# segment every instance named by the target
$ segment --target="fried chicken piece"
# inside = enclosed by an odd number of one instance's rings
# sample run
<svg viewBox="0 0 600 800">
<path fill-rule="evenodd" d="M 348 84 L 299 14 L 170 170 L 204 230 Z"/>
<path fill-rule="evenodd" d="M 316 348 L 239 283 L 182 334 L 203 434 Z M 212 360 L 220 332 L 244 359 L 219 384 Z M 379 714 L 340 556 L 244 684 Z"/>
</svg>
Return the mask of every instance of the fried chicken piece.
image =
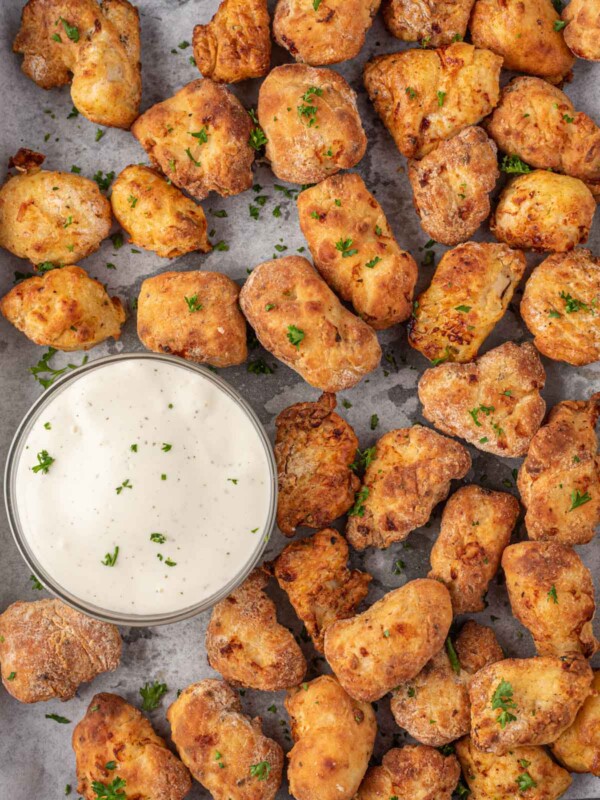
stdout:
<svg viewBox="0 0 600 800">
<path fill-rule="evenodd" d="M 592 686 L 594 693 L 587 698 L 578 713 L 572 725 L 551 745 L 552 753 L 570 772 L 583 773 L 588 772 L 600 777 L 600 671 L 595 671 Z"/>
<path fill-rule="evenodd" d="M 526 455 L 530 442 L 543 421 L 546 405 L 540 394 L 545 384 L 545 371 L 535 348 L 529 341 L 517 346 L 514 342 L 506 342 L 468 364 L 443 364 L 425 371 L 418 384 L 418 394 L 423 407 L 422 415 L 444 433 L 461 437 L 481 450 L 508 457 L 518 457 Z"/>
<path fill-rule="evenodd" d="M 301 619 L 317 650 L 324 652 L 324 632 L 334 621 L 354 616 L 357 607 L 367 595 L 369 584 L 372 578 L 370 574 L 346 568 L 349 548 L 343 536 L 333 529 L 327 528 L 302 540 L 286 546 L 275 561 L 273 567 L 275 576 L 280 586 L 286 593 L 297 615 Z"/>
<path fill-rule="evenodd" d="M 154 352 L 176 355 L 198 363 L 207 363 L 216 367 L 225 367 L 243 363 L 247 357 L 246 325 L 238 303 L 240 289 L 233 280 L 221 273 L 193 271 L 189 272 L 166 272 L 147 279 L 142 284 L 138 300 L 137 334 L 145 347 Z"/>
<path fill-rule="evenodd" d="M 358 314 L 376 330 L 385 329 L 406 319 L 411 315 L 413 291 L 417 278 L 417 265 L 410 254 L 399 248 L 382 208 L 367 188 L 359 174 L 346 173 L 328 178 L 315 186 L 304 191 L 298 196 L 298 210 L 301 229 L 307 241 L 317 269 L 331 288 L 346 301 L 351 302 Z"/>
<path fill-rule="evenodd" d="M 573 54 L 580 58 L 593 61 L 600 61 L 600 0 L 572 0 L 562 12 L 562 20 L 568 23 L 563 32 L 565 42 Z"/>
<path fill-rule="evenodd" d="M 534 344 L 540 352 L 550 358 L 578 366 L 589 364 L 600 360 L 600 321 L 596 307 L 600 300 L 600 260 L 587 249 L 579 248 L 568 253 L 551 255 L 536 267 L 526 284 L 520 307 L 521 316 L 534 337 Z"/>
<path fill-rule="evenodd" d="M 262 263 L 254 268 L 241 291 L 240 302 L 242 310 L 262 345 L 276 357 L 300 374 L 309 384 L 325 392 L 336 392 L 353 387 L 378 366 L 381 356 L 381 350 L 376 335 L 370 326 L 346 309 L 307 260 L 297 256 L 289 256 Z"/>
<path fill-rule="evenodd" d="M 203 209 L 188 198 L 152 168 L 139 165 L 130 165 L 122 171 L 112 187 L 111 202 L 113 212 L 118 222 L 129 235 L 132 244 L 155 252 L 163 258 L 176 258 L 196 250 L 208 252 L 212 249 L 207 237 L 207 222 Z"/>
<path fill-rule="evenodd" d="M 297 64 L 285 64 L 272 70 L 259 88 L 258 117 L 267 139 L 266 156 L 275 175 L 282 180 L 300 184 L 316 183 L 341 170 L 353 167 L 361 160 L 366 150 L 367 141 L 357 107 L 356 95 L 344 78 L 333 70 Z"/>
<path fill-rule="evenodd" d="M 600 413 L 600 393 L 592 396 L 589 401 L 563 401 L 552 409 L 545 424 L 533 438 L 526 458 L 520 469 L 517 483 L 523 504 L 527 510 L 525 522 L 529 538 L 536 540 L 552 540 L 568 545 L 584 544 L 591 541 L 600 522 L 600 461 L 595 426 Z"/>
<path fill-rule="evenodd" d="M 224 197 L 238 194 L 250 188 L 253 181 L 252 165 L 255 152 L 248 142 L 253 126 L 252 120 L 240 102 L 229 89 L 208 79 L 198 79 L 188 84 L 171 97 L 153 106 L 138 118 L 132 128 L 132 132 L 149 155 L 152 163 L 160 169 L 172 183 L 201 201 L 212 191 Z"/>
<path fill-rule="evenodd" d="M 71 95 L 75 108 L 84 116 L 96 124 L 128 129 L 138 115 L 141 98 L 140 31 L 138 9 L 126 0 L 104 0 L 99 4 L 94 0 L 29 0 L 23 9 L 20 29 L 13 43 L 13 51 L 24 55 L 22 71 L 39 86 L 48 89 L 71 83 Z"/>
<path fill-rule="evenodd" d="M 471 736 L 475 747 L 485 752 L 503 755 L 518 746 L 543 745 L 555 741 L 573 722 L 579 709 L 590 694 L 593 674 L 588 662 L 580 657 L 572 660 L 550 657 L 535 657 L 524 659 L 506 659 L 484 667 L 472 679 L 469 691 L 471 707 Z"/>
<path fill-rule="evenodd" d="M 277 691 L 298 685 L 304 677 L 307 667 L 305 659 L 291 632 L 277 621 L 275 603 L 265 594 L 264 589 L 268 583 L 268 576 L 263 570 L 257 569 L 239 587 L 213 608 L 206 634 L 206 650 L 210 666 L 221 674 L 228 684 L 268 691 Z"/>
<path fill-rule="evenodd" d="M 508 545 L 520 511 L 518 500 L 509 493 L 493 491 L 472 484 L 461 488 L 449 499 L 443 511 L 440 532 L 433 546 L 430 557 L 432 567 L 427 577 L 441 581 L 446 585 L 451 595 L 454 614 L 483 611 L 485 607 L 485 596 L 490 582 L 498 570 L 503 552 Z"/>
<path fill-rule="evenodd" d="M 379 439 L 372 459 L 365 472 L 362 486 L 348 520 L 346 535 L 353 547 L 360 550 L 370 547 L 388 548 L 393 542 L 405 540 L 409 533 L 427 522 L 435 506 L 448 496 L 451 480 L 463 478 L 472 466 L 470 456 L 462 445 L 420 425 L 391 431 Z"/>
<path fill-rule="evenodd" d="M 168 748 L 164 740 L 156 734 L 151 724 L 140 711 L 115 694 L 101 693 L 93 697 L 85 715 L 73 730 L 72 745 L 75 752 L 78 783 L 77 792 L 87 800 L 110 796 L 102 793 L 112 787 L 115 792 L 114 797 L 133 798 L 151 798 L 155 800 L 182 800 L 192 788 L 192 783 L 188 770 Z"/>
<path fill-rule="evenodd" d="M 102 284 L 89 276 L 83 269 L 77 266 L 69 266 L 50 270 L 42 275 L 25 279 L 12 288 L 0 301 L 0 311 L 7 320 L 36 344 L 46 346 L 65 351 L 87 350 L 111 337 L 119 339 L 126 315 L 123 305 L 117 297 L 110 297 Z"/>
<path fill-rule="evenodd" d="M 283 410 L 276 419 L 275 457 L 278 469 L 278 497 L 277 524 L 285 536 L 293 536 L 298 526 L 305 526 L 317 529 L 326 526 L 347 512 L 354 502 L 355 494 L 361 482 L 351 468 L 358 448 L 358 440 L 351 426 L 334 411 L 336 404 L 335 395 L 325 393 L 315 402 L 297 403 Z"/>
<path fill-rule="evenodd" d="M 422 158 L 441 142 L 454 136 L 466 127 L 476 124 L 493 110 L 499 99 L 499 75 L 503 60 L 488 50 L 478 49 L 469 44 L 457 42 L 438 50 L 413 49 L 376 57 L 367 63 L 364 70 L 364 83 L 375 109 L 388 129 L 401 153 L 408 158 Z"/>
<path fill-rule="evenodd" d="M 340 683 L 352 698 L 367 702 L 378 700 L 400 683 L 414 678 L 443 645 L 452 621 L 452 608 L 449 592 L 440 582 L 426 579 L 417 579 L 389 592 L 364 612 L 352 618 L 333 622 L 325 631 L 325 656 Z"/>
<path fill-rule="evenodd" d="M 502 563 L 513 614 L 532 634 L 538 654 L 544 656 L 565 656 L 582 655 L 589 659 L 600 647 L 593 634 L 592 622 L 595 611 L 594 587 L 590 572 L 572 548 L 557 542 L 521 542 L 510 546 L 503 552 Z"/>
<path fill-rule="evenodd" d="M 413 316 L 409 323 L 409 344 L 435 364 L 448 361 L 463 363 L 473 360 L 482 344 L 504 314 L 525 271 L 526 261 L 524 254 L 503 244 L 468 242 L 444 253 L 428 288 L 417 299 Z"/>
<path fill-rule="evenodd" d="M 332 675 L 322 675 L 314 680 L 288 692 L 285 705 L 291 721 L 291 731 L 295 743 L 288 755 L 288 776 L 291 795 L 298 800 L 350 800 L 355 794 L 366 771 L 373 749 L 377 728 L 374 711 L 369 704 L 355 701 L 348 695 Z"/>
<path fill-rule="evenodd" d="M 384 0 L 383 15 L 385 25 L 393 36 L 404 41 L 413 42 L 421 41 L 422 46 L 438 47 L 464 40 L 470 15 L 474 0 Z"/>
<path fill-rule="evenodd" d="M 357 57 L 364 44 L 366 35 L 381 4 L 381 0 L 323 0 L 317 4 L 312 0 L 278 0 L 273 21 L 273 34 L 277 43 L 288 50 L 295 60 L 314 66 L 335 64 Z"/>
<path fill-rule="evenodd" d="M 115 670 L 119 665 L 122 645 L 118 629 L 113 625 L 90 618 L 56 599 L 45 599 L 33 602 L 14 602 L 0 616 L 0 660 L 3 685 L 14 698 L 24 703 L 33 703 L 58 698 L 64 701 L 74 697 L 80 684 L 91 681 L 101 673 Z"/>
<path fill-rule="evenodd" d="M 389 750 L 383 757 L 381 766 L 369 768 L 354 800 L 389 800 L 392 796 L 400 800 L 450 800 L 460 775 L 460 768 L 454 755 L 444 756 L 433 748 L 420 745 L 409 745 Z"/>
<path fill-rule="evenodd" d="M 194 26 L 192 43 L 196 64 L 203 76 L 219 83 L 234 83 L 252 78 L 261 78 L 269 72 L 271 52 L 270 21 L 266 0 L 223 0 L 210 23 Z"/>
<path fill-rule="evenodd" d="M 214 679 L 205 679 L 184 689 L 167 711 L 167 718 L 171 726 L 173 741 L 184 764 L 215 800 L 274 800 L 281 783 L 283 764 L 283 752 L 278 743 L 262 734 L 260 717 L 252 719 L 243 713 L 240 700 L 236 692 L 223 681 Z"/>
</svg>

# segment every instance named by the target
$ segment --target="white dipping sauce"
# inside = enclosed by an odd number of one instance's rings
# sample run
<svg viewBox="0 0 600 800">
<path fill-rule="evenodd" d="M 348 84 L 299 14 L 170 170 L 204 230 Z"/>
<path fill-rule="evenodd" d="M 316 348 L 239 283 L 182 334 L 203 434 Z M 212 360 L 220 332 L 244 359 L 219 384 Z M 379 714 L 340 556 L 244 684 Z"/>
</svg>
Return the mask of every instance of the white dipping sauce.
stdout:
<svg viewBox="0 0 600 800">
<path fill-rule="evenodd" d="M 269 514 L 271 491 L 268 453 L 255 427 L 242 408 L 206 377 L 183 366 L 156 360 L 133 358 L 97 367 L 58 392 L 38 417 L 25 440 L 16 469 L 16 503 L 24 536 L 37 560 L 63 589 L 85 602 L 109 611 L 133 615 L 161 614 L 179 611 L 211 597 L 239 574 L 262 546 Z M 54 460 L 46 472 L 32 470 L 43 450 Z M 102 562 L 111 560 L 119 547 L 114 566 Z"/>
</svg>

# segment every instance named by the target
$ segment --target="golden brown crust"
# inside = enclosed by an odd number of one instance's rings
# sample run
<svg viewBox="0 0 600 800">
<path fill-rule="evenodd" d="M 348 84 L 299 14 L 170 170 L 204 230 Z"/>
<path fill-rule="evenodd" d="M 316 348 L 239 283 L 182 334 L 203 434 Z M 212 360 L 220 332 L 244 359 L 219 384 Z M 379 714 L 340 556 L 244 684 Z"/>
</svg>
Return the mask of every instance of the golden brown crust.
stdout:
<svg viewBox="0 0 600 800">
<path fill-rule="evenodd" d="M 73 697 L 81 683 L 88 682 L 103 672 L 115 670 L 119 665 L 121 654 L 121 639 L 117 627 L 90 618 L 58 600 L 46 599 L 33 602 L 14 602 L 0 616 L 0 659 L 4 688 L 16 699 L 24 703 L 33 703 L 58 698 L 64 701 Z"/>
<path fill-rule="evenodd" d="M 487 665 L 503 659 L 503 652 L 492 628 L 480 625 L 472 620 L 468 620 L 463 626 L 454 644 L 455 648 L 462 670 L 471 676 Z"/>
<path fill-rule="evenodd" d="M 289 256 L 259 264 L 252 272 L 241 291 L 240 302 L 242 310 L 262 345 L 274 355 L 301 375 L 309 384 L 326 392 L 334 393 L 354 386 L 367 374 L 378 366 L 381 356 L 381 349 L 374 332 L 369 326 L 346 309 L 307 260 L 297 256 Z"/>
<path fill-rule="evenodd" d="M 545 424 L 533 438 L 526 458 L 520 469 L 517 483 L 523 504 L 527 510 L 525 522 L 529 538 L 536 540 L 552 540 L 568 545 L 585 544 L 593 538 L 600 519 L 600 462 L 595 427 L 600 411 L 600 393 L 592 396 L 589 401 L 563 401 L 552 409 Z"/>
<path fill-rule="evenodd" d="M 116 778 L 123 781 L 122 795 L 130 799 L 151 797 L 155 800 L 182 800 L 191 789 L 192 783 L 188 770 L 167 747 L 163 739 L 156 734 L 148 720 L 134 707 L 117 695 L 102 692 L 93 697 L 85 715 L 73 730 L 72 743 L 75 752 L 78 783 L 77 792 L 87 800 L 96 800 L 98 793 L 94 787 L 95 781 L 108 787 Z"/>
<path fill-rule="evenodd" d="M 392 35 L 401 40 L 411 42 L 421 41 L 424 46 L 440 47 L 465 38 L 470 14 L 474 0 L 384 0 L 383 15 L 385 24 Z"/>
<path fill-rule="evenodd" d="M 408 158 L 421 158 L 436 147 L 441 142 L 454 136 L 467 126 L 476 124 L 493 110 L 499 99 L 499 77 L 502 59 L 488 50 L 477 49 L 469 44 L 458 42 L 444 48 L 433 50 L 410 49 L 397 53 L 377 57 L 368 62 L 364 71 L 364 83 L 376 110 L 393 137 L 400 152 Z"/>
<path fill-rule="evenodd" d="M 420 745 L 409 745 L 389 750 L 383 757 L 381 766 L 369 768 L 354 800 L 388 800 L 392 797 L 402 800 L 450 800 L 459 778 L 460 768 L 454 755 L 444 756 L 433 748 Z"/>
<path fill-rule="evenodd" d="M 359 175 L 346 173 L 328 178 L 315 186 L 304 191 L 298 196 L 298 210 L 301 229 L 308 243 L 316 267 L 329 286 L 345 300 L 351 302 L 358 314 L 375 329 L 384 329 L 407 319 L 411 314 L 413 292 L 417 277 L 417 266 L 410 254 L 399 248 L 382 208 L 367 188 Z"/>
<path fill-rule="evenodd" d="M 333 676 L 323 675 L 290 691 L 284 705 L 291 719 L 291 729 L 295 744 L 289 753 L 288 776 L 291 795 L 298 800 L 350 800 L 355 794 L 366 771 L 372 753 L 377 728 L 375 715 L 370 705 L 353 700 L 342 688 Z"/>
<path fill-rule="evenodd" d="M 248 142 L 254 124 L 240 102 L 227 88 L 208 79 L 197 79 L 188 84 L 171 97 L 153 106 L 138 118 L 132 128 L 132 132 L 149 155 L 152 162 L 177 186 L 183 189 L 198 200 L 202 200 L 212 191 L 226 197 L 240 193 L 250 188 L 253 181 L 252 165 L 255 152 Z"/>
<path fill-rule="evenodd" d="M 394 542 L 404 540 L 410 532 L 426 523 L 436 505 L 448 496 L 451 480 L 463 478 L 471 466 L 470 456 L 462 445 L 420 425 L 388 432 L 377 443 L 374 456 L 365 473 L 362 488 L 358 494 L 355 509 L 348 521 L 346 535 L 353 547 L 360 550 L 370 546 L 386 548 Z"/>
<path fill-rule="evenodd" d="M 592 687 L 595 692 L 587 698 L 578 713 L 573 724 L 551 745 L 553 754 L 569 771 L 580 773 L 588 772 L 600 776 L 600 672 L 595 670 Z"/>
<path fill-rule="evenodd" d="M 146 279 L 141 286 L 138 302 L 138 335 L 144 346 L 155 352 L 177 355 L 198 363 L 207 363 L 217 367 L 225 367 L 242 363 L 247 359 L 246 325 L 238 304 L 239 288 L 233 280 L 220 272 L 168 272 Z"/>
<path fill-rule="evenodd" d="M 428 289 L 417 298 L 414 315 L 409 324 L 409 344 L 433 362 L 468 362 L 475 358 L 479 349 L 496 324 L 501 319 L 526 268 L 525 255 L 502 244 L 468 242 L 446 252 L 441 259 Z"/>
<path fill-rule="evenodd" d="M 568 23 L 563 33 L 565 42 L 573 54 L 580 58 L 595 61 L 600 61 L 600 0 L 572 0 L 562 12 L 562 20 Z"/>
<path fill-rule="evenodd" d="M 327 660 L 344 689 L 354 698 L 367 702 L 377 700 L 402 682 L 413 679 L 443 645 L 452 620 L 452 608 L 449 592 L 440 582 L 426 579 L 416 579 L 387 594 L 364 612 L 350 619 L 336 621 L 325 630 L 325 653 Z"/>
<path fill-rule="evenodd" d="M 313 67 L 300 64 L 285 64 L 272 70 L 262 84 L 259 92 L 258 109 L 259 120 L 267 138 L 266 157 L 270 160 L 272 170 L 279 179 L 300 184 L 315 183 L 341 170 L 353 167 L 361 160 L 366 150 L 367 141 L 358 112 L 355 93 L 342 76 L 330 69 Z"/>
</svg>

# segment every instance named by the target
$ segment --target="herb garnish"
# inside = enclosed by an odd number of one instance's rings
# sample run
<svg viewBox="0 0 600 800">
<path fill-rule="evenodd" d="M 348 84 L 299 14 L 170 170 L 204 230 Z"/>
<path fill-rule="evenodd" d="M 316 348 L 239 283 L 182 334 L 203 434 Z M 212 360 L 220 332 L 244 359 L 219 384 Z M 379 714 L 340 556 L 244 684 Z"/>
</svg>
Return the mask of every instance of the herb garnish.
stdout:
<svg viewBox="0 0 600 800">
<path fill-rule="evenodd" d="M 535 788 L 538 784 L 536 782 L 528 772 L 525 772 L 517 776 L 516 781 L 520 791 L 522 792 L 526 791 L 531 788 Z"/>
<path fill-rule="evenodd" d="M 142 710 L 147 711 L 152 711 L 158 707 L 163 696 L 169 690 L 166 684 L 155 681 L 151 684 L 147 682 L 143 687 L 138 690 L 142 698 Z"/>
<path fill-rule="evenodd" d="M 492 406 L 488 406 L 480 405 L 479 407 L 472 409 L 467 412 L 471 415 L 476 426 L 481 427 L 482 425 L 478 418 L 479 413 L 483 413 L 487 416 L 496 409 Z"/>
<path fill-rule="evenodd" d="M 198 312 L 203 308 L 202 304 L 198 300 L 198 295 L 194 294 L 193 296 L 189 297 L 185 296 L 184 298 L 190 313 Z"/>
<path fill-rule="evenodd" d="M 126 796 L 122 789 L 126 786 L 126 782 L 124 779 L 116 777 L 109 785 L 96 781 L 92 781 L 92 788 L 97 796 L 97 800 L 123 800 Z"/>
<path fill-rule="evenodd" d="M 335 243 L 336 250 L 342 253 L 342 257 L 345 258 L 350 257 L 358 253 L 358 249 L 352 247 L 353 241 L 350 237 L 346 239 L 341 239 Z"/>
<path fill-rule="evenodd" d="M 555 585 L 552 585 L 552 586 L 548 593 L 547 594 L 548 601 L 552 601 L 554 604 L 558 604 L 559 600 L 558 602 L 557 591 Z"/>
<path fill-rule="evenodd" d="M 300 344 L 305 337 L 305 332 L 293 325 L 288 325 L 287 331 L 287 337 L 291 344 L 298 348 Z"/>
<path fill-rule="evenodd" d="M 350 516 L 357 516 L 361 517 L 364 516 L 365 510 L 364 504 L 367 499 L 369 495 L 369 488 L 364 485 L 356 495 L 354 504 L 347 514 Z"/>
<path fill-rule="evenodd" d="M 113 553 L 106 553 L 105 557 L 101 562 L 103 565 L 113 567 L 116 563 L 119 553 L 119 546 L 115 546 Z"/>
<path fill-rule="evenodd" d="M 578 490 L 573 490 L 571 493 L 571 506 L 568 511 L 570 512 L 583 505 L 591 501 L 592 497 L 586 490 L 583 494 Z"/>
<path fill-rule="evenodd" d="M 508 710 L 516 708 L 516 704 L 513 699 L 513 692 L 512 685 L 508 682 L 502 679 L 498 685 L 492 697 L 492 710 L 500 709 L 501 711 L 496 720 L 500 725 L 503 730 L 509 722 L 516 721 L 517 717 Z"/>
<path fill-rule="evenodd" d="M 445 645 L 448 657 L 452 668 L 454 672 L 458 675 L 460 675 L 461 667 L 459 659 L 450 636 L 449 635 L 446 639 Z"/>
<path fill-rule="evenodd" d="M 553 26 L 554 31 L 558 32 L 562 30 L 567 24 L 567 22 L 560 20 L 555 20 Z"/>
<path fill-rule="evenodd" d="M 31 574 L 30 578 L 32 585 L 31 589 L 36 590 L 41 590 L 44 588 L 40 581 L 37 579 L 35 575 Z"/>
<path fill-rule="evenodd" d="M 501 164 L 501 170 L 508 174 L 526 174 L 532 172 L 531 167 L 521 160 L 519 156 L 514 154 L 512 155 L 505 155 Z"/>
<path fill-rule="evenodd" d="M 47 474 L 51 465 L 54 463 L 55 459 L 49 455 L 48 450 L 41 450 L 37 455 L 38 464 L 31 468 L 33 472 L 37 474 L 39 471 L 43 474 Z"/>
<path fill-rule="evenodd" d="M 122 493 L 123 489 L 127 488 L 132 489 L 133 487 L 131 483 L 130 484 L 130 479 L 125 479 L 120 486 L 116 487 L 115 491 L 119 495 Z"/>
<path fill-rule="evenodd" d="M 374 258 L 365 264 L 365 267 L 371 269 L 373 268 L 382 260 L 380 256 L 375 256 Z"/>
<path fill-rule="evenodd" d="M 561 291 L 559 296 L 565 303 L 565 310 L 567 314 L 579 312 L 581 310 L 589 311 L 590 310 L 588 305 L 581 301 L 572 297 L 570 294 Z"/>
<path fill-rule="evenodd" d="M 271 766 L 268 761 L 263 761 L 256 764 L 250 765 L 250 775 L 257 778 L 258 780 L 263 781 L 269 777 Z"/>
<path fill-rule="evenodd" d="M 72 721 L 62 716 L 55 714 L 46 714 L 45 717 L 54 721 L 61 724 L 68 724 Z"/>
<path fill-rule="evenodd" d="M 323 93 L 322 89 L 318 87 L 309 87 L 300 99 L 304 102 L 296 107 L 301 120 L 305 117 L 307 118 L 307 127 L 313 127 L 316 122 L 317 106 L 310 104 L 314 102 L 316 97 L 321 97 Z"/>
<path fill-rule="evenodd" d="M 80 37 L 79 31 L 77 27 L 69 24 L 63 17 L 59 17 L 56 23 L 61 22 L 65 32 L 68 38 L 72 41 L 76 43 L 79 41 Z"/>
</svg>

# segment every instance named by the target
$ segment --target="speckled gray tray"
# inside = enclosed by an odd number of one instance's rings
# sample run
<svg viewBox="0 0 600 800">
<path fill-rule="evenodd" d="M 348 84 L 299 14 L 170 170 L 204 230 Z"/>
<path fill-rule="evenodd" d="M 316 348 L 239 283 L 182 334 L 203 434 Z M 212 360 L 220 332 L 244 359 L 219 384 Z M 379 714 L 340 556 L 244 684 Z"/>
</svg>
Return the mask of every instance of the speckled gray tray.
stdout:
<svg viewBox="0 0 600 800">
<path fill-rule="evenodd" d="M 68 784 L 76 785 L 70 738 L 73 725 L 60 725 L 44 717 L 53 711 L 78 722 L 94 692 L 112 691 L 137 704 L 139 687 L 149 680 L 161 679 L 170 687 L 161 707 L 150 715 L 154 726 L 168 736 L 165 708 L 175 698 L 176 690 L 213 673 L 207 664 L 203 644 L 207 613 L 183 623 L 157 629 L 123 629 L 124 650 L 121 668 L 83 687 L 72 701 L 23 706 L 0 688 L 0 800 L 59 800 Z M 112 128 L 96 143 L 96 126 L 81 117 L 68 119 L 72 106 L 68 88 L 43 92 L 20 72 L 20 58 L 10 52 L 24 0 L 0 1 L 0 98 L 0 180 L 9 157 L 22 145 L 46 153 L 48 168 L 68 171 L 76 164 L 90 178 L 98 170 L 120 172 L 126 165 L 146 160 L 143 150 L 129 133 Z M 225 240 L 230 250 L 203 255 L 197 253 L 170 263 L 149 252 L 133 253 L 128 245 L 116 251 L 109 240 L 81 265 L 125 300 L 135 299 L 142 279 L 166 269 L 205 269 L 225 272 L 242 284 L 249 268 L 275 255 L 275 244 L 286 245 L 288 254 L 305 245 L 298 225 L 295 201 L 279 190 L 267 164 L 258 164 L 255 178 L 268 198 L 257 221 L 248 214 L 255 192 L 224 200 L 213 194 L 204 204 L 214 241 Z M 357 169 L 382 204 L 401 245 L 421 263 L 428 236 L 421 231 L 414 209 L 403 160 L 371 107 L 361 82 L 362 65 L 371 55 L 401 49 L 377 19 L 358 58 L 338 68 L 358 93 L 360 111 L 369 139 L 368 152 Z M 422 421 L 415 386 L 427 362 L 407 345 L 404 325 L 379 335 L 385 353 L 381 368 L 344 396 L 353 406 L 344 413 L 367 448 L 386 430 Z M 143 110 L 199 76 L 190 62 L 191 48 L 178 46 L 190 40 L 194 24 L 210 20 L 219 0 L 139 0 L 142 30 Z M 28 371 L 45 352 L 0 319 L 0 460 L 3 465 L 9 442 L 22 416 L 42 390 Z M 375 575 L 368 602 L 411 579 L 427 574 L 430 547 L 439 527 L 440 506 L 429 524 L 387 551 L 369 550 L 352 561 Z M 276 413 L 294 402 L 316 398 L 318 394 L 281 363 L 272 375 L 250 374 L 245 366 L 220 371 L 250 401 L 271 434 Z M 27 570 L 12 540 L 2 507 L 0 514 L 0 611 L 16 600 L 36 600 L 47 593 L 33 591 Z M 484 624 L 493 624 L 507 655 L 533 655 L 530 635 L 512 618 L 501 576 L 491 584 L 487 611 L 475 616 Z M 600 364 L 577 369 L 544 360 L 547 371 L 546 401 L 551 405 L 564 398 L 585 398 L 600 388 Z M 246 712 L 263 716 L 266 731 L 288 749 L 290 741 L 282 693 L 275 695 L 247 691 L 242 700 Z M 465 481 L 515 492 L 512 471 L 519 461 L 497 458 L 470 448 L 474 466 Z M 566 89 L 578 108 L 600 121 L 600 65 L 577 61 L 573 83 Z M 518 316 L 519 290 L 512 307 L 484 345 L 487 350 L 507 340 L 521 341 L 529 336 Z M 378 760 L 389 747 L 407 740 L 393 722 L 386 697 L 378 705 L 379 733 L 374 757 Z M 132 313 L 120 342 L 98 346 L 89 355 L 93 359 L 109 353 L 140 350 Z M 577 775 L 565 799 L 581 800 L 600 797 L 600 779 Z M 1 251 L 0 291 L 3 295 L 12 285 L 14 271 L 28 271 L 28 264 Z M 596 576 L 600 562 L 600 541 L 578 549 Z M 298 635 L 301 627 L 282 595 L 277 593 L 281 617 Z M 258 81 L 233 88 L 248 107 L 256 102 Z M 319 666 L 310 644 L 302 642 L 313 678 Z M 270 558 L 281 550 L 285 539 L 275 532 L 266 555 Z M 600 222 L 597 218 L 589 244 L 600 253 Z M 429 283 L 432 267 L 420 266 L 419 290 Z M 275 358 L 258 349 L 250 354 L 275 366 Z M 368 421 L 374 412 L 379 416 L 379 429 L 371 432 Z M 197 783 L 191 800 L 208 795 Z M 393 564 L 400 557 L 406 568 L 394 575 Z M 287 55 L 275 48 L 274 63 L 285 61 Z M 212 216 L 210 210 L 227 210 L 227 218 Z M 58 366 L 78 358 L 57 356 Z M 281 207 L 281 218 L 272 216 L 276 205 Z M 483 228 L 477 238 L 490 238 Z M 275 702 L 277 714 L 266 711 Z M 444 248 L 435 247 L 436 261 Z M 279 798 L 289 797 L 283 788 Z"/>
</svg>

